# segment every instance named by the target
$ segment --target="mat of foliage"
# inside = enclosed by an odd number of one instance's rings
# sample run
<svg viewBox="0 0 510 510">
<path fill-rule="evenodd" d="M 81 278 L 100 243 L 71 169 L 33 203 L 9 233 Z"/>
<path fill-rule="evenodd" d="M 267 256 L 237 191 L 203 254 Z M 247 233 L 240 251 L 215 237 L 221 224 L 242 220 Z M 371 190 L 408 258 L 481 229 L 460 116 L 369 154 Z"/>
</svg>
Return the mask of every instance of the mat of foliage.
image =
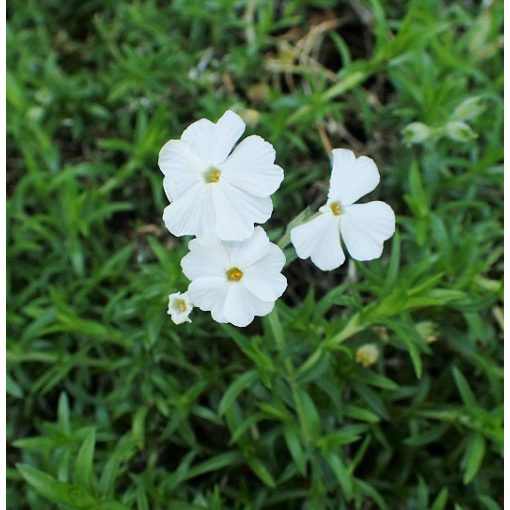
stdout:
<svg viewBox="0 0 510 510">
<path fill-rule="evenodd" d="M 77 509 L 102 510 L 338 509 L 495 510 L 502 506 L 502 6 L 500 1 L 301 0 L 41 1 L 11 0 L 8 7 L 8 344 L 8 507 L 16 510 Z M 328 186 L 330 147 L 346 147 L 376 159 L 383 179 L 373 197 L 390 203 L 397 213 L 398 231 L 379 260 L 366 263 L 348 262 L 337 271 L 323 273 L 287 249 L 289 287 L 275 314 L 244 329 L 214 323 L 206 312 L 195 311 L 192 324 L 176 327 L 166 314 L 167 294 L 187 287 L 178 263 L 186 251 L 186 240 L 171 237 L 160 220 L 166 202 L 156 158 L 161 145 L 199 117 L 215 120 L 229 107 L 245 117 L 249 130 L 271 141 L 286 172 L 269 226 L 271 239 L 280 239 L 285 224 L 308 205 L 320 205 Z M 379 360 L 367 368 L 356 362 L 356 350 L 368 342 L 380 350 Z"/>
</svg>

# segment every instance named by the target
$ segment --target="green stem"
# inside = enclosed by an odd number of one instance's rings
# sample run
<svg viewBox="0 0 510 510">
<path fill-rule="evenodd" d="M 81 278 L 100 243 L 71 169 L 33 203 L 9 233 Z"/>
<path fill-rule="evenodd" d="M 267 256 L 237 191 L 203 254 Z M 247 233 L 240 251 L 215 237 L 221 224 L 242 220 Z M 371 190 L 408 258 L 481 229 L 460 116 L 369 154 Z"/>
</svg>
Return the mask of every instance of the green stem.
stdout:
<svg viewBox="0 0 510 510">
<path fill-rule="evenodd" d="M 356 312 L 342 330 L 336 335 L 330 339 L 325 343 L 325 347 L 330 348 L 340 344 L 355 334 L 365 329 L 368 325 L 367 323 L 363 323 L 360 319 L 360 314 Z"/>
<path fill-rule="evenodd" d="M 276 345 L 279 351 L 284 357 L 284 365 L 289 375 L 292 376 L 294 373 L 294 366 L 291 358 L 286 351 L 287 349 L 284 332 L 281 323 L 276 306 L 275 307 L 268 317 L 269 324 L 275 340 Z"/>
<path fill-rule="evenodd" d="M 292 229 L 300 225 L 313 219 L 322 213 L 318 212 L 311 214 L 308 207 L 302 211 L 295 217 L 290 221 L 283 236 L 277 244 L 282 250 L 290 244 L 291 240 L 291 233 Z"/>
<path fill-rule="evenodd" d="M 277 244 L 279 248 L 283 250 L 284 249 L 289 245 L 291 241 L 290 236 L 290 230 L 288 227 L 285 233 Z"/>
</svg>

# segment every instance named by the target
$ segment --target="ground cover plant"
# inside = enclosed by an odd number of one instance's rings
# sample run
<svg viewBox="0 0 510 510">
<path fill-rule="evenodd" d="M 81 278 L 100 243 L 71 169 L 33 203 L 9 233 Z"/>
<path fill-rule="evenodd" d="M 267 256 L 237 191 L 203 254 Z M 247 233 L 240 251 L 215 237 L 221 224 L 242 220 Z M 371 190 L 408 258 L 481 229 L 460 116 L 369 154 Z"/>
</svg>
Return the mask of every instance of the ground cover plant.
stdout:
<svg viewBox="0 0 510 510">
<path fill-rule="evenodd" d="M 8 507 L 14 509 L 178 510 L 223 509 L 497 509 L 502 507 L 502 155 L 502 1 L 291 0 L 285 1 L 193 0 L 117 2 L 89 0 L 70 2 L 12 0 L 8 6 L 7 134 L 8 246 L 7 386 Z M 308 205 L 314 210 L 324 203 L 330 174 L 329 152 L 339 146 L 376 160 L 382 183 L 368 198 L 389 203 L 397 215 L 397 231 L 378 260 L 360 263 L 350 258 L 338 269 L 324 273 L 285 245 L 287 289 L 273 313 L 243 328 L 214 322 L 206 312 L 192 315 L 192 323 L 174 325 L 167 313 L 168 295 L 188 286 L 180 266 L 188 242 L 167 232 L 160 215 L 167 204 L 156 159 L 161 146 L 198 118 L 218 119 L 229 108 L 243 117 L 249 129 L 273 144 L 286 177 L 273 197 L 276 212 L 264 227 L 273 243 L 289 235 L 283 227 Z"/>
</svg>

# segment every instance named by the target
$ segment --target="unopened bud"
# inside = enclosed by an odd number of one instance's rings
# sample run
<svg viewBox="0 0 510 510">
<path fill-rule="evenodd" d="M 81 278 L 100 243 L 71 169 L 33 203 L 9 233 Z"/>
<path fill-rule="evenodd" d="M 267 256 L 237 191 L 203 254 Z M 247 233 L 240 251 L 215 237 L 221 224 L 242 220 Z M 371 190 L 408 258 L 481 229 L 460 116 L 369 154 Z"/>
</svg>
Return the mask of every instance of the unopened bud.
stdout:
<svg viewBox="0 0 510 510">
<path fill-rule="evenodd" d="M 253 128 L 257 126 L 259 122 L 260 117 L 260 113 L 256 110 L 252 109 L 245 109 L 238 112 L 241 117 L 249 126 Z"/>
<path fill-rule="evenodd" d="M 422 338 L 428 343 L 432 343 L 438 340 L 438 336 L 435 323 L 431 321 L 421 321 L 416 324 L 416 329 Z"/>
<path fill-rule="evenodd" d="M 460 142 L 468 142 L 474 139 L 478 136 L 471 128 L 469 125 L 464 122 L 460 121 L 451 121 L 446 124 L 445 128 L 445 132 L 448 137 L 453 140 Z"/>
<path fill-rule="evenodd" d="M 374 344 L 364 344 L 357 349 L 355 357 L 357 363 L 361 364 L 366 368 L 374 364 L 379 358 L 379 351 L 378 347 Z"/>
<path fill-rule="evenodd" d="M 464 121 L 473 119 L 479 116 L 485 110 L 487 106 L 486 102 L 484 98 L 480 96 L 473 96 L 461 102 L 455 109 L 451 117 L 456 120 Z"/>
<path fill-rule="evenodd" d="M 413 122 L 405 127 L 402 131 L 403 139 L 404 143 L 409 146 L 413 144 L 418 144 L 424 141 L 429 138 L 431 132 L 429 127 L 424 124 L 420 122 Z"/>
</svg>

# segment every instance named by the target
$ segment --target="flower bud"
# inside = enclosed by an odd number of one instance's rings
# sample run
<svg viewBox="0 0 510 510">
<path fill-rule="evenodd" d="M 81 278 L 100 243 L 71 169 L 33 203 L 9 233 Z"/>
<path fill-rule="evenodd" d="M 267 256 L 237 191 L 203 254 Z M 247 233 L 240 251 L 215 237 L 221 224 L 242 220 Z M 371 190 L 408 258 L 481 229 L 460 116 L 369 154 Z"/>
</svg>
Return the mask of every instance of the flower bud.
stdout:
<svg viewBox="0 0 510 510">
<path fill-rule="evenodd" d="M 238 112 L 241 117 L 246 124 L 253 128 L 257 126 L 259 122 L 260 116 L 260 112 L 254 109 L 251 109 L 247 108 L 249 109 L 244 109 Z"/>
<path fill-rule="evenodd" d="M 361 364 L 366 368 L 374 364 L 379 358 L 380 353 L 378 347 L 374 344 L 364 344 L 357 349 L 355 357 L 357 363 Z"/>
<path fill-rule="evenodd" d="M 416 329 L 422 338 L 428 343 L 432 343 L 438 340 L 438 336 L 435 323 L 431 321 L 421 321 L 416 324 Z"/>
<path fill-rule="evenodd" d="M 424 124 L 420 122 L 413 122 L 405 127 L 402 131 L 403 139 L 404 143 L 408 146 L 414 144 L 418 144 L 423 142 L 430 137 L 430 128 Z"/>
<path fill-rule="evenodd" d="M 452 117 L 453 119 L 463 121 L 474 119 L 484 112 L 487 106 L 486 102 L 484 98 L 480 96 L 473 96 L 461 102 L 454 110 Z"/>
<path fill-rule="evenodd" d="M 445 132 L 448 137 L 453 140 L 460 142 L 468 142 L 474 139 L 478 136 L 471 128 L 469 125 L 464 122 L 460 121 L 451 121 L 446 124 L 445 128 Z"/>
</svg>

